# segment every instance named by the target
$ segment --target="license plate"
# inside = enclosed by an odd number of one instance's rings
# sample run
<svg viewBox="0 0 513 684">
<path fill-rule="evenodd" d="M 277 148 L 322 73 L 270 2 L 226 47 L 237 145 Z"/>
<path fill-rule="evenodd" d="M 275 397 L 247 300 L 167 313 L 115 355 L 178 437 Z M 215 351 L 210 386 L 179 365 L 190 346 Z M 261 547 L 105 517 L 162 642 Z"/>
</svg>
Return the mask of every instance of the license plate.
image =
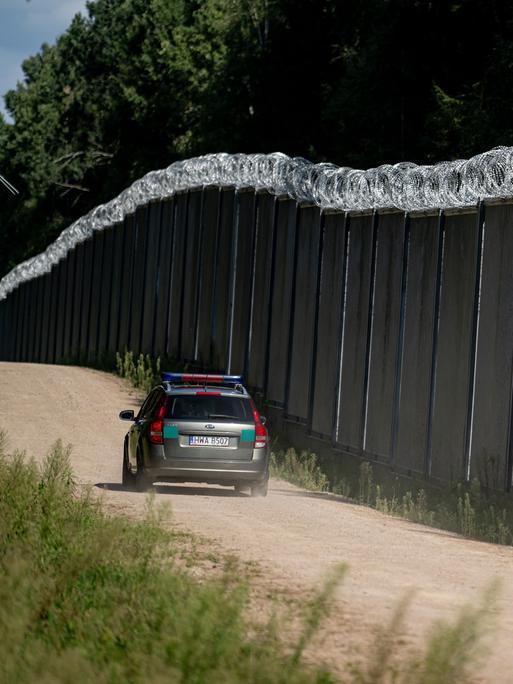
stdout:
<svg viewBox="0 0 513 684">
<path fill-rule="evenodd" d="M 195 436 L 189 435 L 189 446 L 204 446 L 225 447 L 229 446 L 229 437 L 216 436 L 208 435 L 203 435 Z"/>
</svg>

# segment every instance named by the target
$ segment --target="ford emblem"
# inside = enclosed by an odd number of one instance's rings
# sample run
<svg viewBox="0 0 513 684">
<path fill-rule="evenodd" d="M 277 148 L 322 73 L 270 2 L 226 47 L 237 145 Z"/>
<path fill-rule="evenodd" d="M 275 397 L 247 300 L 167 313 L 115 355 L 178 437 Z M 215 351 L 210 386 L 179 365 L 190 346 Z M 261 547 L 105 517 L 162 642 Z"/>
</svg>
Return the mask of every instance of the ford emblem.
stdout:
<svg viewBox="0 0 513 684">
<path fill-rule="evenodd" d="M 210 430 L 215 429 L 215 425 L 211 424 L 207 424 L 206 423 L 205 428 Z"/>
</svg>

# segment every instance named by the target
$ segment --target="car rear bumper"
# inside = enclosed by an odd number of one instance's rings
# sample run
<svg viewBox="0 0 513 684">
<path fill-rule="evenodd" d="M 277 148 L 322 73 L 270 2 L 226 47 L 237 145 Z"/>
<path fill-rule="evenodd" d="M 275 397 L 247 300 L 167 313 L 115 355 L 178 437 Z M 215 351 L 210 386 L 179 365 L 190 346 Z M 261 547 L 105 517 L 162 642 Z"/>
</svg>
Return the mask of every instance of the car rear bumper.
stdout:
<svg viewBox="0 0 513 684">
<path fill-rule="evenodd" d="M 156 462 L 146 464 L 145 470 L 147 477 L 162 481 L 189 482 L 201 482 L 221 484 L 233 484 L 243 481 L 263 481 L 268 475 L 268 454 L 266 450 L 261 450 L 265 453 L 259 454 L 250 461 L 234 460 L 225 460 L 221 461 L 189 459 L 160 459 Z"/>
</svg>

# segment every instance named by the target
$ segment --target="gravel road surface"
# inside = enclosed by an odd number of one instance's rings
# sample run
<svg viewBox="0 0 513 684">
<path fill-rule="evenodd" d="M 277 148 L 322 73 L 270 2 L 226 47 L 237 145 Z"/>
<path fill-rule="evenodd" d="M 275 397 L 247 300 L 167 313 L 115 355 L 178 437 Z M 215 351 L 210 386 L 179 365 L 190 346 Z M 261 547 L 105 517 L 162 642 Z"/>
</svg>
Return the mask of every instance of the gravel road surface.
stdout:
<svg viewBox="0 0 513 684">
<path fill-rule="evenodd" d="M 219 550 L 259 564 L 259 582 L 271 592 L 277 589 L 297 597 L 310 592 L 336 563 L 347 562 L 350 571 L 338 592 L 337 603 L 314 658 L 326 660 L 339 668 L 366 647 L 375 629 L 390 619 L 394 608 L 407 591 L 414 590 L 405 625 L 404 648 L 418 646 L 435 620 L 453 618 L 460 606 L 477 601 L 482 592 L 495 577 L 502 581 L 496 630 L 489 639 L 490 655 L 478 681 L 499 684 L 513 681 L 513 548 L 471 541 L 440 531 L 383 515 L 373 510 L 345 502 L 335 496 L 311 494 L 280 481 L 272 481 L 268 498 L 258 499 L 236 495 L 232 489 L 203 485 L 157 486 L 157 501 L 170 501 L 175 525 L 211 540 Z M 78 481 L 98 485 L 110 510 L 137 518 L 143 514 L 146 495 L 123 491 L 120 484 L 122 444 L 128 426 L 117 418 L 120 409 L 138 407 L 137 397 L 120 379 L 94 370 L 65 366 L 0 363 L 0 428 L 8 431 L 10 447 L 23 449 L 40 459 L 58 437 L 73 444 L 72 462 Z"/>
</svg>

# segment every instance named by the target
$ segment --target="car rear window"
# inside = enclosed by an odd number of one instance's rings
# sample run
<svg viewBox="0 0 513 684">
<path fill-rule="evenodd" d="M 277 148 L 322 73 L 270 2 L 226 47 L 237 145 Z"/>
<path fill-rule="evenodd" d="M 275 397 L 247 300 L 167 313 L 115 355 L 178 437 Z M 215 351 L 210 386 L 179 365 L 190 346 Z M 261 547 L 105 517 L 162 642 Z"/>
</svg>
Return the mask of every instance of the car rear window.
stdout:
<svg viewBox="0 0 513 684">
<path fill-rule="evenodd" d="M 169 396 L 166 411 L 166 418 L 181 420 L 214 420 L 236 422 L 253 422 L 253 416 L 249 399 L 229 396 L 194 395 Z"/>
</svg>

